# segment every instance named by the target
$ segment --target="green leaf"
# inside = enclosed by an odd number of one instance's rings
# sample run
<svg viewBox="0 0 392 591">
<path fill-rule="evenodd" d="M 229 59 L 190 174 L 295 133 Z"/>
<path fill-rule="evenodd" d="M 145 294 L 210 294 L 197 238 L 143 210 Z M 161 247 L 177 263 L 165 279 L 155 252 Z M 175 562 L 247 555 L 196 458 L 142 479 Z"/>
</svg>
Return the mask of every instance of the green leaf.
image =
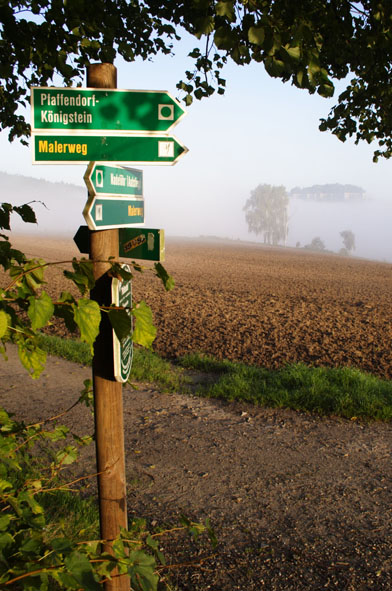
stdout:
<svg viewBox="0 0 392 591">
<path fill-rule="evenodd" d="M 52 300 L 48 294 L 44 290 L 39 296 L 32 296 L 28 298 L 30 304 L 27 313 L 31 321 L 31 325 L 33 330 L 39 329 L 45 326 L 48 322 L 54 312 L 54 306 Z"/>
<path fill-rule="evenodd" d="M 64 425 L 59 425 L 52 431 L 46 431 L 45 433 L 45 437 L 46 437 L 52 441 L 58 441 L 62 439 L 65 439 L 69 431 L 69 428 Z"/>
<path fill-rule="evenodd" d="M 21 265 L 25 260 L 25 255 L 21 251 L 11 248 L 11 244 L 9 243 L 8 239 L 4 239 L 6 240 L 0 242 L 0 265 L 4 266 L 5 271 L 9 269 L 14 261 L 16 261 Z"/>
<path fill-rule="evenodd" d="M 136 589 L 140 589 L 143 591 L 156 591 L 159 579 L 158 574 L 155 574 L 156 563 L 153 557 L 142 551 L 132 551 L 129 556 L 129 562 L 128 573 L 130 574 L 132 586 Z"/>
<path fill-rule="evenodd" d="M 206 16 L 199 18 L 195 19 L 195 28 L 194 35 L 199 39 L 204 35 L 208 35 L 213 31 L 215 26 L 214 17 L 210 16 Z"/>
<path fill-rule="evenodd" d="M 278 59 L 274 57 L 267 57 L 264 63 L 265 67 L 265 68 L 268 74 L 273 77 L 280 77 L 283 73 L 285 70 L 285 65 L 283 61 Z"/>
<path fill-rule="evenodd" d="M 10 523 L 11 519 L 9 515 L 1 515 L 0 518 L 0 531 L 6 531 Z"/>
<path fill-rule="evenodd" d="M 99 306 L 95 301 L 87 299 L 79 299 L 76 304 L 72 304 L 74 319 L 80 330 L 81 335 L 80 339 L 89 345 L 93 354 L 93 344 L 99 332 L 99 327 L 101 318 L 101 314 Z"/>
<path fill-rule="evenodd" d="M 0 205 L 0 229 L 10 230 L 10 213 L 11 213 L 13 209 L 11 204 L 7 203 L 3 203 L 1 204 Z"/>
<path fill-rule="evenodd" d="M 256 27 L 250 27 L 248 33 L 248 38 L 249 42 L 258 45 L 262 46 L 264 42 L 265 36 L 265 32 L 264 28 L 260 26 Z"/>
<path fill-rule="evenodd" d="M 14 211 L 19 214 L 22 219 L 25 223 L 37 223 L 37 221 L 35 213 L 33 209 L 27 204 L 23 204 L 22 206 L 16 206 L 14 207 Z"/>
<path fill-rule="evenodd" d="M 166 270 L 161 263 L 155 263 L 155 268 L 156 274 L 162 281 L 167 292 L 173 289 L 175 284 L 173 277 L 168 274 Z"/>
<path fill-rule="evenodd" d="M 73 281 L 83 296 L 86 292 L 94 287 L 95 283 L 93 272 L 93 265 L 92 261 L 83 258 L 79 261 L 74 257 L 72 264 L 74 272 L 66 270 L 64 272 L 64 276 L 69 279 Z"/>
<path fill-rule="evenodd" d="M 110 310 L 108 313 L 109 319 L 118 339 L 121 341 L 132 333 L 133 327 L 133 321 L 129 314 L 126 310 Z"/>
<path fill-rule="evenodd" d="M 235 14 L 234 10 L 233 1 L 231 0 L 223 0 L 218 2 L 216 5 L 216 14 L 219 16 L 226 17 L 229 21 L 233 22 L 235 19 Z"/>
<path fill-rule="evenodd" d="M 214 35 L 214 42 L 218 49 L 230 50 L 235 44 L 236 42 L 236 36 L 231 29 L 229 25 L 225 25 L 227 26 L 222 26 L 217 28 Z"/>
<path fill-rule="evenodd" d="M 25 553 L 30 553 L 39 554 L 43 545 L 41 540 L 37 538 L 32 537 L 28 537 L 19 548 L 19 551 Z"/>
<path fill-rule="evenodd" d="M 84 387 L 80 394 L 80 396 L 78 401 L 85 404 L 88 407 L 93 407 L 94 405 L 94 399 L 92 385 L 92 380 L 88 379 L 87 379 L 82 383 L 84 383 Z"/>
<path fill-rule="evenodd" d="M 96 579 L 91 565 L 86 555 L 78 552 L 74 552 L 65 559 L 65 566 L 73 577 L 85 591 L 102 591 L 102 587 Z"/>
<path fill-rule="evenodd" d="M 42 351 L 35 343 L 24 341 L 18 343 L 18 353 L 20 360 L 22 364 L 27 370 L 32 378 L 35 379 L 39 377 L 43 370 L 46 362 L 46 352 Z"/>
<path fill-rule="evenodd" d="M 76 332 L 77 326 L 74 320 L 73 313 L 72 304 L 76 302 L 75 298 L 68 292 L 62 292 L 60 297 L 55 306 L 54 315 L 63 319 L 67 328 L 71 332 Z"/>
<path fill-rule="evenodd" d="M 13 544 L 14 540 L 10 533 L 4 533 L 0 535 L 0 551 L 2 550 L 8 546 Z"/>
<path fill-rule="evenodd" d="M 9 315 L 5 312 L 2 310 L 0 310 L 0 339 L 6 334 L 8 327 L 9 319 Z"/>
<path fill-rule="evenodd" d="M 73 463 L 77 460 L 78 456 L 78 452 L 76 447 L 72 446 L 66 446 L 58 452 L 57 451 L 56 458 L 57 462 L 63 465 L 68 465 Z"/>
<path fill-rule="evenodd" d="M 152 311 L 148 305 L 143 301 L 142 301 L 132 308 L 132 315 L 137 319 L 133 333 L 133 341 L 147 348 L 151 348 L 153 342 L 156 336 L 157 330 L 153 323 Z"/>
<path fill-rule="evenodd" d="M 285 48 L 284 48 L 291 58 L 295 60 L 299 60 L 301 56 L 301 51 L 299 46 L 293 47 L 286 46 Z"/>
<path fill-rule="evenodd" d="M 12 488 L 12 484 L 8 481 L 3 479 L 0 479 L 0 492 L 3 492 L 8 489 Z"/>
<path fill-rule="evenodd" d="M 33 514 L 38 515 L 40 515 L 44 513 L 44 509 L 43 508 L 36 500 L 32 494 L 25 490 L 21 492 L 18 496 L 18 500 L 21 502 L 25 502 L 30 508 Z"/>
</svg>

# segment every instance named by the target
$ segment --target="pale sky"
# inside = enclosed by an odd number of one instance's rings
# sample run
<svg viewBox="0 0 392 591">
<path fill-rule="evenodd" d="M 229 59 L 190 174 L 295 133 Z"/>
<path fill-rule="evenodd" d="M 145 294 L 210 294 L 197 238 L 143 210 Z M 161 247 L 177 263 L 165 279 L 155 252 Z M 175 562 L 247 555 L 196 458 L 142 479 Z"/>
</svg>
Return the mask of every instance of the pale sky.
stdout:
<svg viewBox="0 0 392 591">
<path fill-rule="evenodd" d="M 328 132 L 321 133 L 318 129 L 319 118 L 327 115 L 334 102 L 292 87 L 268 76 L 261 64 L 241 67 L 231 64 L 223 71 L 227 81 L 226 95 L 196 101 L 188 108 L 186 116 L 172 132 L 190 151 L 174 166 L 143 166 L 146 215 L 146 226 L 164 228 L 169 234 L 186 235 L 214 234 L 234 238 L 256 239 L 248 234 L 242 208 L 252 189 L 261 183 L 285 186 L 288 191 L 295 186 L 330 183 L 355 184 L 364 188 L 369 199 L 383 200 L 387 211 L 381 214 L 380 225 L 391 215 L 392 192 L 390 186 L 392 163 L 381 159 L 377 165 L 372 162 L 373 147 L 366 144 L 355 146 L 352 141 L 342 143 Z M 185 56 L 192 46 L 193 40 L 190 45 L 183 43 L 181 53 L 174 57 L 162 56 L 152 62 L 118 63 L 118 88 L 131 89 L 168 90 L 176 97 L 180 96 L 175 85 L 192 63 Z M 8 132 L 3 130 L 0 134 L 1 165 L 0 169 L 9 173 L 67 182 L 83 186 L 84 165 L 32 165 L 30 150 L 15 142 L 10 145 L 7 138 Z M 322 225 L 324 213 L 318 221 L 315 212 L 311 223 Z M 293 241 L 299 226 L 293 229 Z M 84 205 L 83 199 L 80 205 L 81 212 Z M 295 210 L 291 216 L 295 222 Z"/>
</svg>

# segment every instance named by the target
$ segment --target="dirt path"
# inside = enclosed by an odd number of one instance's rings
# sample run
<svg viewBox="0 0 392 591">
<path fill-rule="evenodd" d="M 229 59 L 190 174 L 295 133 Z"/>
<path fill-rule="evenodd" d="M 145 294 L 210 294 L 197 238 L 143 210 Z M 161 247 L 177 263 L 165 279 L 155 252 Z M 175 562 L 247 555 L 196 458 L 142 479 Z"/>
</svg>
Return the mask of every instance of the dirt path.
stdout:
<svg viewBox="0 0 392 591">
<path fill-rule="evenodd" d="M 136 391 L 128 387 L 124 391 L 124 404 L 129 514 L 166 522 L 182 513 L 199 520 L 210 517 L 218 535 L 219 545 L 214 555 L 204 563 L 202 569 L 185 569 L 178 572 L 178 590 L 253 591 L 261 589 L 283 591 L 345 590 L 350 591 L 390 590 L 392 586 L 392 513 L 391 508 L 392 468 L 391 445 L 392 425 L 375 423 L 368 425 L 337 419 L 324 419 L 289 411 L 261 409 L 173 394 L 169 395 L 142 386 Z M 90 376 L 91 370 L 50 357 L 41 380 L 31 381 L 20 364 L 14 348 L 8 347 L 9 362 L 0 361 L 0 404 L 24 420 L 42 419 L 70 406 L 75 400 L 84 380 Z M 80 434 L 92 431 L 93 423 L 89 411 L 78 407 L 62 420 Z M 197 559 L 200 551 L 196 548 L 173 548 L 174 560 Z M 91 447 L 81 466 L 86 473 L 94 472 L 94 451 Z"/>
</svg>

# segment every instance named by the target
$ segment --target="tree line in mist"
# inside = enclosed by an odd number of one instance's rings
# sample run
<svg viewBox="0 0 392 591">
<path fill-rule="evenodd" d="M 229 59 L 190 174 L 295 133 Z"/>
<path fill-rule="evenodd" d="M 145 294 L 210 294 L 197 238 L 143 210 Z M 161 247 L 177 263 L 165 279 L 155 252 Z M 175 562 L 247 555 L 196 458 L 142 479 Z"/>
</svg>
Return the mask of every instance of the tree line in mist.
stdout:
<svg viewBox="0 0 392 591">
<path fill-rule="evenodd" d="M 288 234 L 289 226 L 288 210 L 289 198 L 286 190 L 284 186 L 274 186 L 267 184 L 259 184 L 251 193 L 243 208 L 249 232 L 262 236 L 264 244 L 275 246 L 283 244 L 285 247 Z M 343 245 L 339 252 L 342 255 L 350 255 L 355 249 L 355 235 L 351 230 L 345 229 L 340 232 Z M 317 252 L 328 252 L 322 239 L 318 235 L 312 239 L 310 243 L 303 246 L 303 248 L 309 250 Z M 340 192 L 344 195 L 346 189 L 359 189 L 359 192 L 363 194 L 363 190 L 352 185 L 334 185 L 325 185 L 325 191 L 331 187 L 335 188 L 340 187 Z M 321 186 L 317 186 L 317 195 L 322 191 Z M 296 247 L 300 249 L 301 245 L 298 241 Z"/>
</svg>

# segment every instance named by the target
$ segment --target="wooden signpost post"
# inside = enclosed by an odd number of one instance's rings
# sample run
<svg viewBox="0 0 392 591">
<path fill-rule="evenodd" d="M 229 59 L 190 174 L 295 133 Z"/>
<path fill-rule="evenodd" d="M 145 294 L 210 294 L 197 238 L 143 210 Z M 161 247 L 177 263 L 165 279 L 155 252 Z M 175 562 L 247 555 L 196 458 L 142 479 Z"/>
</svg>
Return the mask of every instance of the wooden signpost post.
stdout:
<svg viewBox="0 0 392 591">
<path fill-rule="evenodd" d="M 112 330 L 105 314 L 101 323 L 101 329 L 94 346 L 93 371 L 94 404 L 95 410 L 95 429 L 101 538 L 109 541 L 104 550 L 110 551 L 110 543 L 120 532 L 120 528 L 127 528 L 126 477 L 125 464 L 122 383 L 114 380 Z M 101 305 L 111 305 L 111 278 L 106 274 L 111 265 L 102 261 L 108 261 L 110 257 L 118 258 L 118 229 L 92 232 L 90 236 L 90 259 L 93 261 L 95 284 L 91 297 Z M 94 64 L 87 68 L 87 86 L 99 88 L 117 88 L 117 70 L 112 64 Z M 129 576 L 119 576 L 104 584 L 106 591 L 128 591 L 130 587 Z"/>
<path fill-rule="evenodd" d="M 166 91 L 117 90 L 117 69 L 111 64 L 92 64 L 87 69 L 87 88 L 31 88 L 33 164 L 80 164 L 90 162 L 84 178 L 88 188 L 89 196 L 84 212 L 88 226 L 80 227 L 74 239 L 81 251 L 90 255 L 96 285 L 89 296 L 101 306 L 109 306 L 114 303 L 127 309 L 132 306 L 132 288 L 130 283 L 114 280 L 107 274 L 111 266 L 107 261 L 117 261 L 119 256 L 157 261 L 164 260 L 164 231 L 134 227 L 144 223 L 143 177 L 141 171 L 119 166 L 115 162 L 162 165 L 173 165 L 187 152 L 187 148 L 172 136 L 167 134 L 185 114 L 184 108 Z M 99 334 L 94 344 L 93 377 L 95 415 L 95 432 L 101 536 L 104 541 L 104 550 L 110 552 L 112 542 L 127 525 L 126 486 L 122 392 L 122 383 L 128 379 L 132 361 L 132 337 L 119 342 L 113 332 L 107 314 L 103 314 Z M 105 591 L 130 591 L 129 576 L 112 573 L 113 578 L 105 583 Z"/>
</svg>

